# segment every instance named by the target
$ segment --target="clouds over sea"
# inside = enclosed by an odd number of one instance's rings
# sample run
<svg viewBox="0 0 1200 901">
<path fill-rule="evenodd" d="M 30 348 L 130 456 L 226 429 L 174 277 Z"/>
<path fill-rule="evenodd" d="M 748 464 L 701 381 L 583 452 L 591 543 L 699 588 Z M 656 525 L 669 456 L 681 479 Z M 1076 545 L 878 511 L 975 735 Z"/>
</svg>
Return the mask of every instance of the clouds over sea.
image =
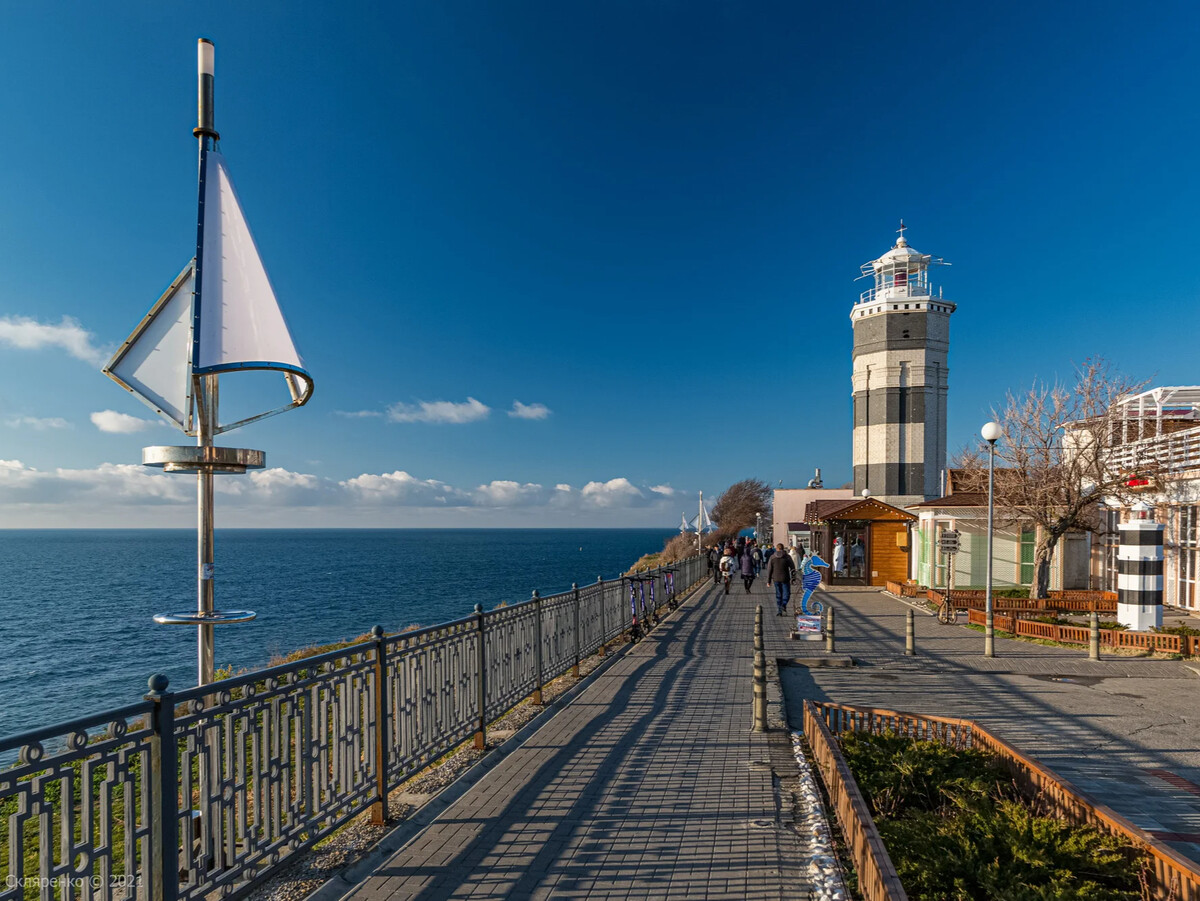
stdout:
<svg viewBox="0 0 1200 901">
<path fill-rule="evenodd" d="M 551 485 L 502 479 L 472 486 L 460 486 L 403 471 L 364 473 L 342 480 L 273 467 L 239 476 L 219 476 L 216 481 L 218 516 L 229 525 L 319 526 L 326 525 L 398 526 L 408 523 L 435 524 L 428 516 L 437 511 L 456 511 L 457 518 L 492 524 L 625 524 L 643 521 L 656 525 L 678 505 L 680 492 L 666 485 L 641 486 L 624 477 L 589 481 L 578 487 L 565 483 Z M 155 509 L 175 508 L 189 516 L 194 515 L 195 481 L 188 477 L 164 473 L 138 465 L 105 463 L 95 468 L 39 470 L 16 460 L 0 460 L 0 503 L 9 510 L 7 527 L 36 527 L 42 524 L 60 525 L 66 510 L 77 525 L 100 525 L 119 513 L 134 513 L 136 522 L 162 519 Z"/>
</svg>

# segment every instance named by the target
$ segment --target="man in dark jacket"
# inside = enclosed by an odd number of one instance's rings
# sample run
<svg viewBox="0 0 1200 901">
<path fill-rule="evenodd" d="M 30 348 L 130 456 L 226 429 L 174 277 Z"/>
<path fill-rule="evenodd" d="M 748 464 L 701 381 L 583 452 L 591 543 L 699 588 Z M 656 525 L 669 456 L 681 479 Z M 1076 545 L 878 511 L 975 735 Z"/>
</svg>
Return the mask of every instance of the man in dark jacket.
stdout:
<svg viewBox="0 0 1200 901">
<path fill-rule="evenodd" d="M 777 607 L 777 615 L 784 615 L 790 598 L 790 585 L 792 577 L 796 571 L 795 565 L 781 543 L 775 546 L 775 551 L 771 556 L 767 565 L 767 572 L 768 586 L 774 585 Z"/>
</svg>

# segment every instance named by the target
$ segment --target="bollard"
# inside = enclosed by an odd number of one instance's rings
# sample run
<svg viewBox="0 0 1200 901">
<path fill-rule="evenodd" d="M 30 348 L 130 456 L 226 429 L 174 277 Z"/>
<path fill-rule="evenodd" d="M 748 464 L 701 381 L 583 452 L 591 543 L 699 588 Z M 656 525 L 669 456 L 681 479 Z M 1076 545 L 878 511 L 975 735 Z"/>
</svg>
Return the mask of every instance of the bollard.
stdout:
<svg viewBox="0 0 1200 901">
<path fill-rule="evenodd" d="M 915 629 L 914 612 L 910 608 L 906 615 L 906 625 L 905 656 L 915 656 Z"/>
<path fill-rule="evenodd" d="M 753 692 L 754 703 L 753 732 L 767 732 L 767 710 L 766 669 L 763 645 L 762 616 L 762 608 L 760 604 L 756 609 L 754 637 L 755 650 L 753 675 L 754 679 Z"/>
<path fill-rule="evenodd" d="M 1100 633 L 1098 612 L 1092 611 L 1090 615 L 1090 621 L 1089 660 L 1100 660 Z"/>
<path fill-rule="evenodd" d="M 835 650 L 835 611 L 831 604 L 826 611 L 826 651 L 832 654 Z"/>
</svg>

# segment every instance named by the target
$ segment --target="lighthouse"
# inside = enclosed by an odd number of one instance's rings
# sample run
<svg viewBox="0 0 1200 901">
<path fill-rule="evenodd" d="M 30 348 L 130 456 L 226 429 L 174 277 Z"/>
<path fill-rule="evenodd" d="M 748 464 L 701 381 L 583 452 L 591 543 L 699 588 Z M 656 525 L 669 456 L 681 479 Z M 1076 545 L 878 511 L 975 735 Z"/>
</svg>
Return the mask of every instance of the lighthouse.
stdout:
<svg viewBox="0 0 1200 901">
<path fill-rule="evenodd" d="M 900 508 L 939 496 L 940 475 L 946 464 L 949 320 L 956 307 L 929 284 L 929 266 L 945 262 L 908 246 L 903 220 L 894 246 L 880 257 L 861 265 L 862 275 L 873 282 L 852 308 L 853 346 L 853 473 L 855 494 L 865 493 Z"/>
</svg>

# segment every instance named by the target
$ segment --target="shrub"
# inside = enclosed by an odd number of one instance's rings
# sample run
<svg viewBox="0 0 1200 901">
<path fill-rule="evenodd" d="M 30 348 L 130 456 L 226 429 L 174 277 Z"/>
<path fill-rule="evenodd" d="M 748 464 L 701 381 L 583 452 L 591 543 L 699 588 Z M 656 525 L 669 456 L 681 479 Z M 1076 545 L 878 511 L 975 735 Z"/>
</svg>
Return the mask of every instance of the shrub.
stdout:
<svg viewBox="0 0 1200 901">
<path fill-rule="evenodd" d="M 997 758 L 975 749 L 955 749 L 933 742 L 916 741 L 890 732 L 881 735 L 848 733 L 841 737 L 844 754 L 871 811 L 909 897 L 915 901 L 942 901 L 946 899 L 978 899 L 1090 901 L 1120 901 L 1140 898 L 1141 863 L 1135 851 L 1117 838 L 1087 827 L 1036 814 L 1019 795 Z"/>
</svg>

